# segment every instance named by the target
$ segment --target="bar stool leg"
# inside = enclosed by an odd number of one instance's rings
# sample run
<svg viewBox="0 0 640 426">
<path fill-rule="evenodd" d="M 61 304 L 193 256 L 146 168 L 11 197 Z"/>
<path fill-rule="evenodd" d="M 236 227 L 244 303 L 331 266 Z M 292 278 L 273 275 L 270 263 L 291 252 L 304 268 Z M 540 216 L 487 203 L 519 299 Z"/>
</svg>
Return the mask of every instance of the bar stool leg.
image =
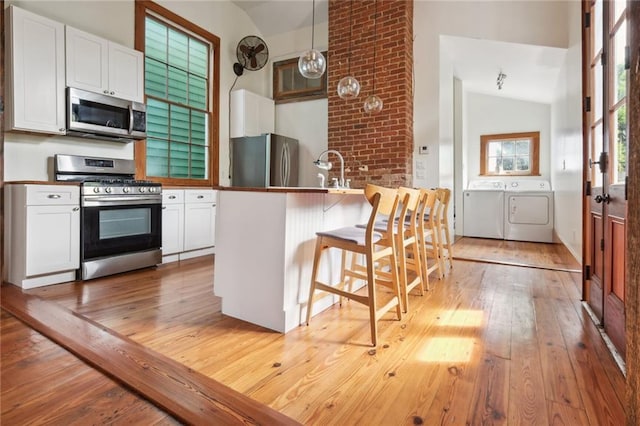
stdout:
<svg viewBox="0 0 640 426">
<path fill-rule="evenodd" d="M 312 313 L 313 307 L 313 298 L 316 286 L 318 269 L 321 256 L 323 251 L 325 247 L 323 246 L 322 237 L 316 237 L 316 245 L 314 255 L 312 274 L 311 285 L 309 293 L 309 298 L 307 306 L 306 324 L 309 325 Z"/>
</svg>

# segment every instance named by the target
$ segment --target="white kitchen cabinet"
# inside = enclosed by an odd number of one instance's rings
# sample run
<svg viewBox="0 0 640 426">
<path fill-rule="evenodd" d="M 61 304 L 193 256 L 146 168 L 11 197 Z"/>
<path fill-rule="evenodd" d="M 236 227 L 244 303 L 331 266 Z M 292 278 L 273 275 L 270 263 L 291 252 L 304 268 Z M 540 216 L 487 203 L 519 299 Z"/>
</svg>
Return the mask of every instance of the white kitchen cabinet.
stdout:
<svg viewBox="0 0 640 426">
<path fill-rule="evenodd" d="M 273 133 L 275 130 L 275 105 L 273 100 L 256 94 L 244 89 L 231 91 L 230 126 L 230 137 L 257 136 L 266 133 Z"/>
<path fill-rule="evenodd" d="M 217 192 L 213 190 L 187 190 L 185 193 L 185 241 L 184 246 L 185 250 L 192 250 L 215 246 L 215 221 Z"/>
<path fill-rule="evenodd" d="M 206 189 L 163 189 L 162 224 L 162 245 L 163 263 L 186 259 L 214 253 L 215 239 L 215 230 L 217 191 Z"/>
<path fill-rule="evenodd" d="M 48 185 L 10 184 L 5 187 L 5 228 L 6 232 L 5 245 L 5 262 L 7 266 L 7 281 L 27 289 L 45 285 L 75 280 L 80 258 L 80 224 L 79 187 L 74 185 Z"/>
<path fill-rule="evenodd" d="M 143 53 L 66 25 L 66 86 L 144 103 L 144 58 Z"/>
<path fill-rule="evenodd" d="M 6 129 L 53 134 L 65 134 L 65 60 L 64 25 L 57 22 L 11 5 L 5 15 L 6 57 Z"/>
<path fill-rule="evenodd" d="M 162 250 L 163 256 L 175 254 L 184 251 L 184 190 L 163 190 L 162 221 Z"/>
</svg>

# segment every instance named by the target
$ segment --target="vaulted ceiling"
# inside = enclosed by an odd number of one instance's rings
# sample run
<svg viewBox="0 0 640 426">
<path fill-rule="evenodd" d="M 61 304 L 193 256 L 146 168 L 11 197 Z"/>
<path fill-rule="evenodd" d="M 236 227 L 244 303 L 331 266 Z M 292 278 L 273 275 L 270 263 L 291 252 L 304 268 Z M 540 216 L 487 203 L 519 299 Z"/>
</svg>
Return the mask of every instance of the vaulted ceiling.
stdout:
<svg viewBox="0 0 640 426">
<path fill-rule="evenodd" d="M 566 49 L 451 36 L 442 36 L 440 45 L 443 53 L 452 61 L 455 76 L 464 82 L 465 90 L 473 92 L 543 103 L 552 103 L 554 97 L 559 71 L 565 59 Z M 292 31 L 310 26 L 312 21 L 313 0 L 232 0 L 232 2 L 245 11 L 265 37 Z M 315 24 L 328 21 L 328 0 L 315 0 Z M 498 90 L 495 80 L 501 70 L 506 76 L 502 89 Z"/>
</svg>

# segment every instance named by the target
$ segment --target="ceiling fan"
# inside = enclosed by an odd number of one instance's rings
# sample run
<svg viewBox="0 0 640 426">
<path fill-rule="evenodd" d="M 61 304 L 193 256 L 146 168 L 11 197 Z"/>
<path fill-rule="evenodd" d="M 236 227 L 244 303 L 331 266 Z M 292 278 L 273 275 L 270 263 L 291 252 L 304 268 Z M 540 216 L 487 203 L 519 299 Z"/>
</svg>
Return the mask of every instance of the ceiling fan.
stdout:
<svg viewBox="0 0 640 426">
<path fill-rule="evenodd" d="M 234 73 L 238 76 L 242 75 L 244 69 L 254 71 L 262 69 L 267 63 L 269 54 L 267 44 L 259 37 L 252 34 L 241 39 L 236 48 L 236 54 L 238 62 L 233 65 Z"/>
</svg>

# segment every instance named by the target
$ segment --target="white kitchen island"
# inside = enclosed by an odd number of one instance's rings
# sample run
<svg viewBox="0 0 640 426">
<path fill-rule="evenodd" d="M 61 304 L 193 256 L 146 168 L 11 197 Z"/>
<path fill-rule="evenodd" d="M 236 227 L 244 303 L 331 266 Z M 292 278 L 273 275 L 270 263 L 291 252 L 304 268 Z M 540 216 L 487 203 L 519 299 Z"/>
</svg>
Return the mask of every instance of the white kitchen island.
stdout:
<svg viewBox="0 0 640 426">
<path fill-rule="evenodd" d="M 216 250 L 214 274 L 214 294 L 222 298 L 222 313 L 280 332 L 285 333 L 301 324 L 305 320 L 315 245 L 315 232 L 366 222 L 372 210 L 361 190 L 350 189 L 290 188 L 220 188 L 216 221 Z M 322 261 L 323 280 L 330 276 L 334 283 L 339 279 L 340 253 L 332 250 Z M 337 301 L 337 296 L 320 299 L 314 303 L 314 314 L 323 310 Z"/>
</svg>

